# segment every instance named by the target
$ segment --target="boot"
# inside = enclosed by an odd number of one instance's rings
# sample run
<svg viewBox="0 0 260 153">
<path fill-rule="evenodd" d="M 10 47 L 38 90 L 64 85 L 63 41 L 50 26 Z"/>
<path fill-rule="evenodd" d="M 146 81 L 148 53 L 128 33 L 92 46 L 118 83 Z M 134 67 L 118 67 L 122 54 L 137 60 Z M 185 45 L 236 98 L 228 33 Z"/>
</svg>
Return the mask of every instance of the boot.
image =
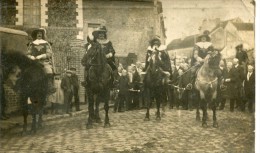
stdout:
<svg viewBox="0 0 260 153">
<path fill-rule="evenodd" d="M 48 94 L 50 95 L 55 93 L 56 92 L 56 88 L 54 86 L 54 78 L 53 74 L 48 74 L 47 78 L 48 76 Z"/>
</svg>

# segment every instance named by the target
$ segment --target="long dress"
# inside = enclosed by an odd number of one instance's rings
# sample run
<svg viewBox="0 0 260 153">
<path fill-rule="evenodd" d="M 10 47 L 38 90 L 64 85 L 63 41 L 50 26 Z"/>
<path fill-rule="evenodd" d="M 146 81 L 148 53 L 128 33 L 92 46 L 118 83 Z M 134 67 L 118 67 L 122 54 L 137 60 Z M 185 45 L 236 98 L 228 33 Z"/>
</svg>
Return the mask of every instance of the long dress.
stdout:
<svg viewBox="0 0 260 153">
<path fill-rule="evenodd" d="M 60 79 L 58 80 L 54 80 L 54 85 L 56 89 L 56 92 L 48 97 L 48 101 L 54 103 L 59 104 L 63 104 L 64 99 L 64 95 L 62 90 L 61 87 L 61 81 Z"/>
</svg>

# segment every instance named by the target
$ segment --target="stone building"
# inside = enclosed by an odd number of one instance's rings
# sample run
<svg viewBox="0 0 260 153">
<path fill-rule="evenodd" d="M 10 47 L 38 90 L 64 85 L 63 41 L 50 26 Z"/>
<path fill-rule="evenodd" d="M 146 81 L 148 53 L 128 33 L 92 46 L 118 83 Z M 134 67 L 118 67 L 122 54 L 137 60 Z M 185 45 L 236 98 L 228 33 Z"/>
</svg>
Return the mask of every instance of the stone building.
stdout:
<svg viewBox="0 0 260 153">
<path fill-rule="evenodd" d="M 234 58 L 236 52 L 235 48 L 238 44 L 243 43 L 245 48 L 247 51 L 249 56 L 249 60 L 253 62 L 254 54 L 254 46 L 255 46 L 254 42 L 255 38 L 254 33 L 254 24 L 252 23 L 247 23 L 243 22 L 240 18 L 234 18 L 236 19 L 232 19 L 224 21 L 220 21 L 219 19 L 209 20 L 204 20 L 200 28 L 201 34 L 205 30 L 211 31 L 210 32 L 210 34 L 211 40 L 215 48 L 222 49 L 222 54 L 227 58 Z M 175 54 L 175 52 L 178 54 L 186 56 L 190 56 L 197 38 L 200 34 L 196 34 L 196 35 L 189 36 L 183 39 L 176 39 L 170 42 L 168 45 L 169 54 Z"/>
<path fill-rule="evenodd" d="M 64 70 L 75 66 L 81 82 L 83 79 L 83 68 L 80 62 L 85 52 L 84 46 L 87 34 L 100 25 L 105 25 L 108 30 L 108 37 L 113 43 L 114 48 L 118 54 L 131 53 L 135 53 L 140 61 L 144 61 L 146 49 L 149 40 L 152 36 L 157 35 L 161 37 L 164 44 L 165 42 L 165 34 L 163 16 L 162 3 L 158 0 L 75 0 L 2 0 L 0 4 L 1 5 L 0 16 L 1 17 L 0 26 L 15 29 L 26 31 L 29 36 L 33 29 L 41 27 L 45 28 L 47 32 L 47 40 L 52 43 L 52 47 L 54 52 L 55 66 L 57 73 L 64 73 Z M 84 89 L 83 86 L 80 90 L 80 101 L 84 102 Z"/>
</svg>

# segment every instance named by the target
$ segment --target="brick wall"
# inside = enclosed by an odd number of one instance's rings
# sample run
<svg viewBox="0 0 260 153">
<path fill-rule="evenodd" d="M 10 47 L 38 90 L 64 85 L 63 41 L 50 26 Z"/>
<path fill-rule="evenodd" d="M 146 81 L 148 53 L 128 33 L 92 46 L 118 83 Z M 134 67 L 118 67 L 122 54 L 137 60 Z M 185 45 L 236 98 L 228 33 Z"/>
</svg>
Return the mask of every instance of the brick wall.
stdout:
<svg viewBox="0 0 260 153">
<path fill-rule="evenodd" d="M 18 94 L 13 90 L 12 85 L 11 83 L 7 81 L 4 85 L 5 96 L 6 100 L 6 113 L 8 114 L 14 112 L 18 112 L 16 111 L 21 110 L 21 103 L 19 101 L 19 94 Z"/>
<path fill-rule="evenodd" d="M 1 27 L 3 25 L 15 25 L 16 19 L 16 0 L 1 0 L 0 5 L 0 23 Z"/>
</svg>

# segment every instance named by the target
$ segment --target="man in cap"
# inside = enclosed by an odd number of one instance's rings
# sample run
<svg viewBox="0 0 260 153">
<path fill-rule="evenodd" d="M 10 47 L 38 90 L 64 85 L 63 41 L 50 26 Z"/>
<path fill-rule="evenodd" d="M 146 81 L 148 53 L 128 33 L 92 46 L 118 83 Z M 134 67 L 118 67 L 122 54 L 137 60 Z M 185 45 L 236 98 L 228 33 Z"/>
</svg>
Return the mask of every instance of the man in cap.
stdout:
<svg viewBox="0 0 260 153">
<path fill-rule="evenodd" d="M 246 98 L 248 102 L 248 109 L 250 113 L 254 112 L 253 106 L 255 103 L 255 76 L 254 67 L 250 64 L 249 63 L 247 70 L 246 79 L 245 77 L 244 85 L 244 89 Z M 245 105 L 244 104 L 242 109 L 245 109 Z"/>
<path fill-rule="evenodd" d="M 34 30 L 31 35 L 33 39 L 33 40 L 29 45 L 27 54 L 30 59 L 39 61 L 42 65 L 43 64 L 45 72 L 47 73 L 48 78 L 49 94 L 51 94 L 55 92 L 55 89 L 53 84 L 54 78 L 54 72 L 52 58 L 52 54 L 53 54 L 50 43 L 45 40 L 46 38 L 46 33 L 45 29 L 41 28 Z"/>
<path fill-rule="evenodd" d="M 73 88 L 73 95 L 75 103 L 76 111 L 80 111 L 79 96 L 79 92 L 78 94 L 79 88 L 79 82 L 78 77 L 76 73 L 76 68 L 72 67 L 73 68 L 70 68 L 71 73 L 72 71 L 71 77 L 71 81 Z"/>
<path fill-rule="evenodd" d="M 73 94 L 73 86 L 71 81 L 72 71 L 68 70 L 67 69 L 65 76 L 62 78 L 61 83 L 61 89 L 63 90 L 64 96 L 64 112 L 66 113 L 70 113 L 71 111 L 71 105 Z"/>
<path fill-rule="evenodd" d="M 236 46 L 236 54 L 235 59 L 236 57 L 239 61 L 239 65 L 241 65 L 243 67 L 245 75 L 246 73 L 247 66 L 246 66 L 248 62 L 248 57 L 247 53 L 243 48 L 243 44 L 238 44 L 240 45 Z"/>
</svg>

